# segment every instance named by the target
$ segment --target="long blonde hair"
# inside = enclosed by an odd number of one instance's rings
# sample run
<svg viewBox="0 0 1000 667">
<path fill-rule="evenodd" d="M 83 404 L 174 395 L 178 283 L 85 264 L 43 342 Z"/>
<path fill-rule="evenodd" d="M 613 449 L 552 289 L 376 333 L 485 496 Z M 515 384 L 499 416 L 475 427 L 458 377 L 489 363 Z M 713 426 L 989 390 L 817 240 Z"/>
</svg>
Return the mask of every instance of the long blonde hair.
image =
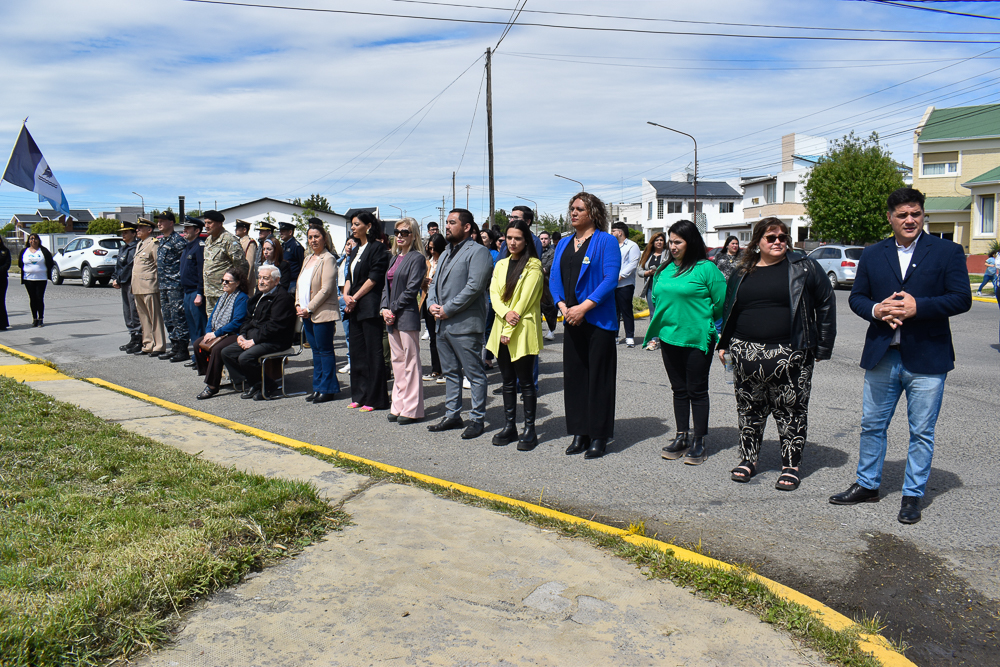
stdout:
<svg viewBox="0 0 1000 667">
<path fill-rule="evenodd" d="M 423 244 L 420 235 L 418 222 L 412 217 L 404 217 L 396 222 L 394 229 L 399 229 L 401 225 L 405 225 L 410 231 L 413 239 L 410 248 L 423 255 Z M 395 235 L 393 234 L 391 246 L 393 256 L 399 255 L 399 248 L 398 248 Z"/>
</svg>

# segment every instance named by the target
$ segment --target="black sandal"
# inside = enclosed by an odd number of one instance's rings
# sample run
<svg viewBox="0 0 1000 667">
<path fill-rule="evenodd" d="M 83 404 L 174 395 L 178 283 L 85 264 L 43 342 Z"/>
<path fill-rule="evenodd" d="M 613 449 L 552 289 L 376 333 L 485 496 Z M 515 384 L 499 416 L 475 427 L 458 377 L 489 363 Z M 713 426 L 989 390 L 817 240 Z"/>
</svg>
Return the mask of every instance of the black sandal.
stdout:
<svg viewBox="0 0 1000 667">
<path fill-rule="evenodd" d="M 735 468 L 731 472 L 731 480 L 738 483 L 747 483 L 756 473 L 755 464 L 749 461 L 744 460 Z"/>
<path fill-rule="evenodd" d="M 794 491 L 799 487 L 800 479 L 798 476 L 798 471 L 793 468 L 788 467 L 784 467 L 781 474 L 775 484 L 775 489 L 785 491 Z"/>
</svg>

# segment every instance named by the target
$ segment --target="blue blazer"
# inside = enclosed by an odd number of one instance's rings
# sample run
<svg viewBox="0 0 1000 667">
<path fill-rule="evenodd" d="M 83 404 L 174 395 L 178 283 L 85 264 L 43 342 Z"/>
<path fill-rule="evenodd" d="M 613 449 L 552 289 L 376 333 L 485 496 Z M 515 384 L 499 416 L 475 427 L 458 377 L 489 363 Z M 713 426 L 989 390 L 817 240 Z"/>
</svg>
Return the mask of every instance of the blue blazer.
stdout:
<svg viewBox="0 0 1000 667">
<path fill-rule="evenodd" d="M 955 357 L 948 317 L 969 311 L 972 301 L 965 255 L 961 246 L 924 232 L 919 236 L 905 279 L 901 275 L 895 239 L 891 237 L 865 249 L 861 256 L 849 303 L 851 308 L 857 315 L 870 322 L 860 364 L 865 369 L 873 369 L 887 352 L 895 331 L 886 323 L 872 317 L 873 306 L 895 292 L 904 291 L 915 298 L 916 314 L 901 325 L 899 349 L 903 366 L 912 373 L 943 374 L 953 369 Z"/>
<path fill-rule="evenodd" d="M 576 286 L 575 293 L 579 304 L 588 299 L 598 304 L 584 315 L 585 320 L 602 329 L 618 331 L 618 318 L 615 304 L 614 291 L 617 286 L 621 265 L 621 253 L 617 239 L 611 233 L 595 231 L 590 241 Z M 550 290 L 555 304 L 565 300 L 565 294 L 560 267 L 562 255 L 573 237 L 573 233 L 561 239 L 555 250 L 550 278 Z"/>
<path fill-rule="evenodd" d="M 244 292 L 237 292 L 232 317 L 229 323 L 214 332 L 217 337 L 221 337 L 232 334 L 238 334 L 247 316 L 247 309 L 249 298 Z M 211 326 L 212 316 L 218 307 L 218 301 L 210 315 L 206 324 L 206 329 L 204 333 L 211 331 Z"/>
</svg>

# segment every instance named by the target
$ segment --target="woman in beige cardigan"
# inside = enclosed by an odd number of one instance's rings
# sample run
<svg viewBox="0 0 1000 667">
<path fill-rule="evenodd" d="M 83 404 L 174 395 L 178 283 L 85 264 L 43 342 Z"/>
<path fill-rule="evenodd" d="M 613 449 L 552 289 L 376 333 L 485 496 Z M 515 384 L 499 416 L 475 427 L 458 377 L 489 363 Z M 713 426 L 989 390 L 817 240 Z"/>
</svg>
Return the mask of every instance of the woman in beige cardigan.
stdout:
<svg viewBox="0 0 1000 667">
<path fill-rule="evenodd" d="M 336 362 L 333 339 L 339 314 L 339 295 L 336 263 L 329 249 L 333 247 L 329 234 L 322 224 L 310 223 L 307 233 L 307 243 L 312 253 L 304 262 L 296 284 L 296 309 L 303 322 L 303 327 L 313 355 L 313 391 L 305 399 L 316 404 L 334 400 L 340 388 L 336 373 Z"/>
</svg>

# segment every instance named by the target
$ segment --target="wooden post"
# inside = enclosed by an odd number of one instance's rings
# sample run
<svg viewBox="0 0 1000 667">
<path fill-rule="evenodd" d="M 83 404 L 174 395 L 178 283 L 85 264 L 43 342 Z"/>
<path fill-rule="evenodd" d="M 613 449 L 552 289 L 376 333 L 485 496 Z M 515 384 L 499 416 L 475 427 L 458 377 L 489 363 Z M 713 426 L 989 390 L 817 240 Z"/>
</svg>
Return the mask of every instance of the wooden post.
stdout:
<svg viewBox="0 0 1000 667">
<path fill-rule="evenodd" d="M 493 136 L 492 113 L 492 95 L 491 72 L 491 49 L 487 47 L 486 54 L 486 99 L 488 142 L 489 184 L 489 228 L 494 225 L 495 206 L 494 173 L 494 157 Z"/>
</svg>

